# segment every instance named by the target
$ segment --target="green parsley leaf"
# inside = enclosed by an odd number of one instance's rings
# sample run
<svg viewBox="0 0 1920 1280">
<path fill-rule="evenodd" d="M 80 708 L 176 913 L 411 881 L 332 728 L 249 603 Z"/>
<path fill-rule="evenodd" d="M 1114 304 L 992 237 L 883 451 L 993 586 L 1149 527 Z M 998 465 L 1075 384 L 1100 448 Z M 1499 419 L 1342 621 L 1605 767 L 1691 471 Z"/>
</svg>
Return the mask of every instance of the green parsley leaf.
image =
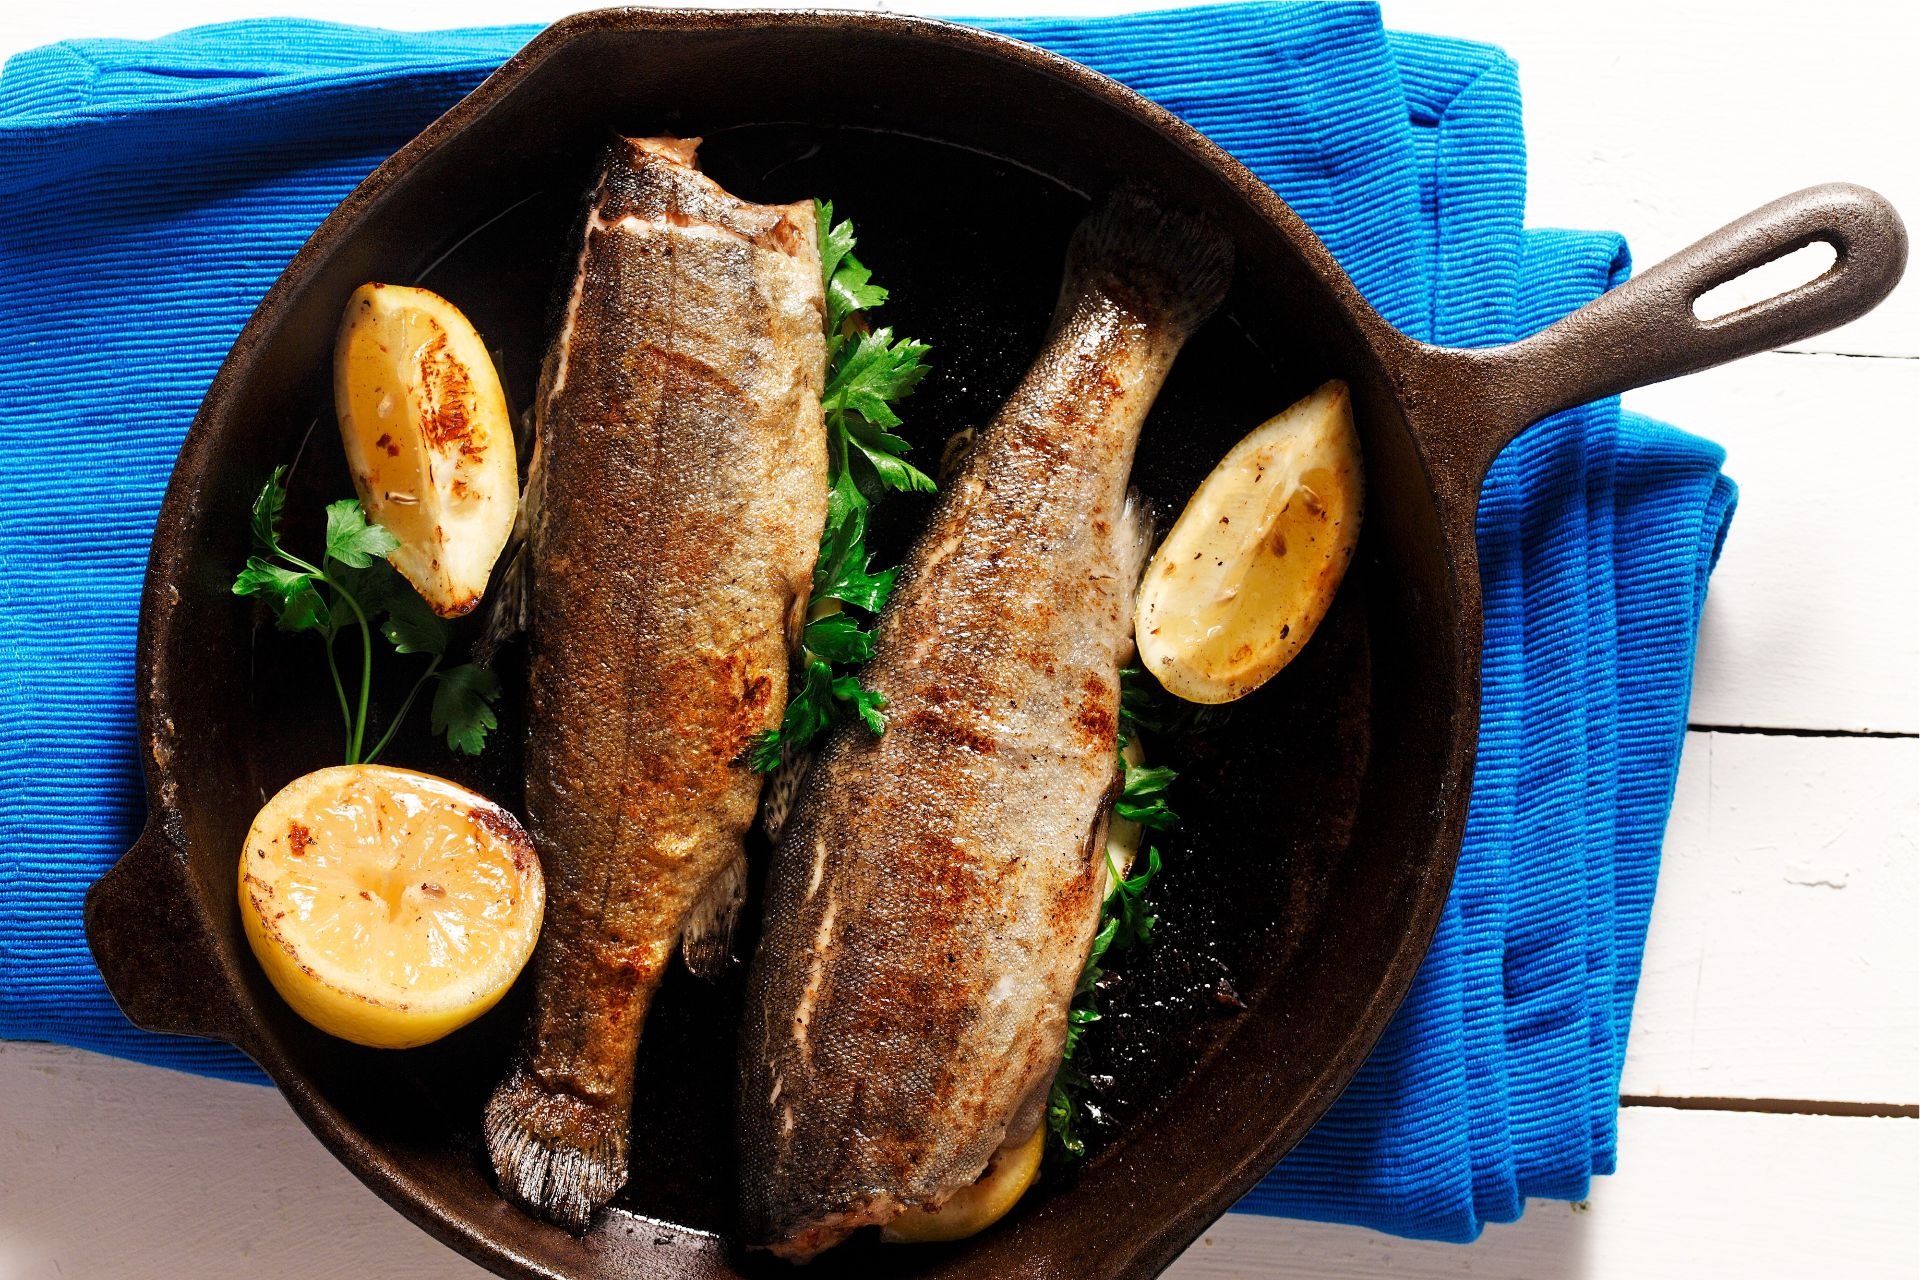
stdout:
<svg viewBox="0 0 1920 1280">
<path fill-rule="evenodd" d="M 886 302 L 888 295 L 853 252 L 857 240 L 850 221 L 834 222 L 832 203 L 816 201 L 816 228 L 827 300 L 827 370 L 822 402 L 828 432 L 829 474 L 828 509 L 808 603 L 812 613 L 828 600 L 875 615 L 887 606 L 899 570 L 874 571 L 865 541 L 871 503 L 892 490 L 933 492 L 935 482 L 903 459 L 911 444 L 891 430 L 902 422 L 891 403 L 909 394 L 926 373 L 927 345 L 895 337 L 890 329 L 867 331 L 859 313 Z M 799 663 L 780 728 L 755 735 L 742 753 L 741 762 L 760 773 L 777 769 L 789 752 L 803 748 L 840 721 L 856 716 L 876 735 L 886 730 L 885 696 L 864 687 L 848 669 L 872 659 L 874 634 L 858 617 L 834 611 L 806 626 Z"/>
<path fill-rule="evenodd" d="M 862 538 L 845 548 L 835 562 L 825 566 L 827 572 L 815 591 L 815 600 L 834 599 L 876 614 L 884 609 L 891 595 L 899 571 L 897 567 L 876 574 L 871 571 L 869 554 Z"/>
<path fill-rule="evenodd" d="M 261 595 L 268 598 L 276 607 L 300 586 L 310 581 L 311 575 L 305 572 L 277 566 L 260 557 L 250 557 L 232 585 L 232 593 L 239 596 Z"/>
<path fill-rule="evenodd" d="M 833 663 L 862 663 L 870 659 L 873 653 L 873 634 L 862 628 L 852 616 L 842 613 L 825 616 L 808 623 L 805 629 L 803 643 L 808 651 Z"/>
<path fill-rule="evenodd" d="M 901 421 L 889 402 L 909 396 L 928 371 L 922 360 L 931 348 L 909 339 L 894 340 L 891 328 L 884 327 L 861 335 L 832 371 L 823 398 L 823 406 L 828 415 L 850 412 L 881 428 L 899 426 Z"/>
<path fill-rule="evenodd" d="M 870 283 L 870 271 L 849 252 L 828 284 L 827 301 L 830 331 L 837 336 L 847 317 L 861 311 L 883 304 L 888 299 L 888 292 L 884 287 Z"/>
<path fill-rule="evenodd" d="M 1101 927 L 1095 936 L 1075 991 L 1076 997 L 1090 994 L 1105 972 L 1100 963 L 1114 943 L 1120 927 L 1119 918 L 1110 916 L 1104 919 Z"/>
<path fill-rule="evenodd" d="M 831 664 L 818 658 L 809 658 L 795 687 L 790 685 L 788 702 L 778 734 L 779 743 L 797 750 L 802 748 L 833 724 L 834 714 L 833 677 Z"/>
<path fill-rule="evenodd" d="M 763 730 L 752 737 L 737 763 L 743 763 L 754 772 L 768 775 L 779 769 L 784 761 L 780 729 Z"/>
<path fill-rule="evenodd" d="M 851 222 L 843 221 L 836 226 L 833 221 L 834 206 L 831 201 L 816 201 L 816 228 L 822 267 L 823 282 L 830 282 L 841 262 L 855 245 L 855 238 Z"/>
<path fill-rule="evenodd" d="M 870 283 L 871 272 L 852 254 L 855 238 L 851 221 L 833 222 L 832 202 L 816 202 L 816 219 L 827 305 L 827 328 L 830 344 L 837 350 L 843 324 L 850 315 L 885 302 L 888 295 L 884 288 Z"/>
<path fill-rule="evenodd" d="M 854 712 L 876 737 L 884 734 L 887 722 L 881 710 L 888 704 L 884 695 L 861 686 L 855 676 L 836 677 L 833 683 L 833 691 L 836 701 Z"/>
<path fill-rule="evenodd" d="M 1159 732 L 1165 729 L 1164 719 L 1160 712 L 1161 701 L 1160 686 L 1144 669 L 1136 666 L 1122 668 L 1120 675 L 1121 701 L 1121 721 L 1124 726 L 1149 732 Z"/>
<path fill-rule="evenodd" d="M 1102 908 L 1114 930 L 1110 943 L 1111 948 L 1123 952 L 1135 946 L 1149 944 L 1158 916 L 1149 910 L 1145 898 L 1146 892 L 1163 867 L 1157 848 L 1149 846 L 1146 870 L 1129 879 L 1117 879 Z"/>
<path fill-rule="evenodd" d="M 363 509 L 358 499 L 345 499 L 329 504 L 326 509 L 326 558 L 352 568 L 364 569 L 377 557 L 383 557 L 400 546 L 399 540 L 386 529 L 367 520 Z"/>
<path fill-rule="evenodd" d="M 790 687 L 786 710 L 779 729 L 758 734 L 749 743 L 742 758 L 749 768 L 762 773 L 772 772 L 783 763 L 783 749 L 800 750 L 848 715 L 857 716 L 876 736 L 884 732 L 886 723 L 882 710 L 887 705 L 883 694 L 864 688 L 853 675 L 835 675 L 831 662 L 813 652 L 809 644 L 804 670 Z M 824 619 L 809 625 L 809 633 L 820 624 Z"/>
<path fill-rule="evenodd" d="M 251 531 L 256 550 L 272 555 L 279 551 L 278 528 L 286 500 L 285 477 L 289 469 L 285 464 L 275 468 L 254 502 L 251 514 Z"/>
<path fill-rule="evenodd" d="M 1084 1141 L 1077 1136 L 1074 1125 L 1078 1106 L 1062 1081 L 1057 1077 L 1049 1092 L 1046 1116 L 1049 1132 L 1059 1148 L 1069 1160 L 1076 1161 L 1084 1157 L 1085 1151 Z"/>
<path fill-rule="evenodd" d="M 331 612 L 316 588 L 314 575 L 304 571 L 282 567 L 257 556 L 249 559 L 232 586 L 233 593 L 240 596 L 260 596 L 267 602 L 279 629 L 290 632 L 328 628 L 331 624 Z"/>
<path fill-rule="evenodd" d="M 1164 830 L 1179 822 L 1178 816 L 1166 803 L 1165 794 L 1176 773 L 1172 768 L 1126 765 L 1122 794 L 1114 805 L 1117 816 L 1155 830 Z"/>
<path fill-rule="evenodd" d="M 380 579 L 386 585 L 379 598 L 379 606 L 386 615 L 379 628 L 398 653 L 444 655 L 447 649 L 449 628 L 447 622 L 439 617 L 412 586 L 394 570 L 380 562 L 375 562 L 374 571 L 384 570 Z"/>
<path fill-rule="evenodd" d="M 870 571 L 870 560 L 864 541 L 868 509 L 848 483 L 830 491 L 828 519 L 814 573 L 811 605 L 834 599 L 876 613 L 885 607 L 898 571 L 892 569 L 876 575 Z"/>
<path fill-rule="evenodd" d="M 1088 1007 L 1074 1007 L 1069 1010 L 1064 1056 L 1070 1058 L 1077 1047 L 1086 1026 L 1101 1019 L 1101 1014 L 1095 1009 Z"/>
<path fill-rule="evenodd" d="M 445 655 L 449 644 L 450 624 L 435 613 L 408 581 L 384 559 L 375 559 L 364 569 L 337 568 L 328 575 L 356 598 L 398 654 Z"/>
<path fill-rule="evenodd" d="M 435 734 L 444 734 L 450 749 L 469 755 L 479 755 L 484 747 L 487 733 L 498 726 L 494 705 L 500 694 L 499 678 L 491 669 L 473 664 L 464 664 L 439 672 L 431 710 L 431 728 Z"/>
<path fill-rule="evenodd" d="M 877 491 L 936 492 L 937 486 L 934 480 L 898 455 L 909 446 L 900 438 L 872 427 L 856 419 L 848 419 L 847 437 L 856 457 L 870 469 L 878 482 Z M 861 486 L 863 490 L 874 486 Z"/>
<path fill-rule="evenodd" d="M 285 598 L 276 618 L 276 628 L 289 633 L 315 629 L 325 630 L 332 627 L 334 620 L 331 610 L 316 588 L 313 578 L 308 577 Z"/>
</svg>

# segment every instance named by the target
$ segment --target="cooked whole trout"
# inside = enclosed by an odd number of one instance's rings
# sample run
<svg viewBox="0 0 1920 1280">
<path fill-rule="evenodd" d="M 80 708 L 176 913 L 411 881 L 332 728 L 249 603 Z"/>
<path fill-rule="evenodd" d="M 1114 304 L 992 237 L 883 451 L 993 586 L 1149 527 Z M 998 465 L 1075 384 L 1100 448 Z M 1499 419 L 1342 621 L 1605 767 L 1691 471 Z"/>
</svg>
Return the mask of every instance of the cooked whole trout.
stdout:
<svg viewBox="0 0 1920 1280">
<path fill-rule="evenodd" d="M 530 643 L 526 813 L 549 885 L 546 921 L 535 959 L 536 999 L 520 1056 L 486 1107 L 484 1134 L 503 1194 L 533 1212 L 578 1232 L 624 1183 L 635 1054 L 650 1001 L 697 902 L 741 878 L 742 838 L 753 819 L 761 779 L 737 761 L 753 735 L 778 725 L 786 703 L 791 635 L 802 618 L 826 511 L 826 442 L 820 402 L 825 362 L 823 289 L 812 202 L 766 207 L 737 200 L 692 167 L 697 140 L 643 139 L 616 142 L 598 178 L 565 317 L 543 369 L 526 527 Z"/>
<path fill-rule="evenodd" d="M 877 740 L 857 725 L 836 734 L 809 771 L 772 861 L 763 935 L 752 967 L 742 1039 L 738 1120 L 743 1233 L 748 1243 L 800 1260 L 912 1206 L 934 1207 L 977 1179 L 997 1148 L 1032 1136 L 1060 1061 L 1068 1006 L 1100 915 L 1106 818 L 1117 777 L 1118 672 L 1130 643 L 1131 601 L 1148 548 L 1147 520 L 1128 495 L 1128 476 L 1142 423 L 1183 342 L 1220 301 L 1232 272 L 1230 245 L 1136 190 L 1122 190 L 1075 233 L 1051 332 L 1035 365 L 975 445 L 909 559 L 862 679 L 887 697 L 888 730 Z"/>
</svg>

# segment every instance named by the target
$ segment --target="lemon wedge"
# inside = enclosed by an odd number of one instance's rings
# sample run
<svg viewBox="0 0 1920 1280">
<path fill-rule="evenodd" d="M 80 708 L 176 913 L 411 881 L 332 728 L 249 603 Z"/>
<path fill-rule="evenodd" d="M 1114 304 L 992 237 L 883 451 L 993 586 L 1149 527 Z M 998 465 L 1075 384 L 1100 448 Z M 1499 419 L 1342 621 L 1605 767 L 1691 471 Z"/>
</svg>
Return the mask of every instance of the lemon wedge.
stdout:
<svg viewBox="0 0 1920 1280">
<path fill-rule="evenodd" d="M 350 297 L 337 338 L 334 367 L 335 406 L 350 470 L 367 515 L 401 541 L 388 558 L 441 617 L 457 617 L 475 608 L 513 527 L 518 503 L 518 476 L 512 421 L 497 372 L 477 331 L 452 303 L 425 289 L 371 283 L 362 286 Z"/>
<path fill-rule="evenodd" d="M 256 814 L 239 867 L 239 900 L 246 937 L 272 985 L 298 1014 L 327 1033 L 374 1048 L 408 1048 L 436 1040 L 487 1012 L 509 988 L 533 952 L 544 912 L 544 882 L 531 840 L 509 812 L 474 792 L 431 775 L 376 764 L 325 768 L 290 782 Z"/>
<path fill-rule="evenodd" d="M 959 1240 L 975 1234 L 1003 1218 L 1035 1180 L 1041 1165 L 1046 1132 L 1043 1125 L 1024 1141 L 996 1152 L 979 1180 L 954 1195 L 937 1210 L 910 1209 L 881 1228 L 882 1239 L 896 1243 L 927 1243 Z"/>
<path fill-rule="evenodd" d="M 1170 693 L 1205 705 L 1233 701 L 1262 685 L 1294 658 L 1326 614 L 1358 543 L 1363 505 L 1362 457 L 1346 384 L 1336 380 L 1325 384 L 1252 432 L 1231 450 L 1198 488 L 1147 567 L 1136 602 L 1135 639 L 1144 665 Z"/>
</svg>

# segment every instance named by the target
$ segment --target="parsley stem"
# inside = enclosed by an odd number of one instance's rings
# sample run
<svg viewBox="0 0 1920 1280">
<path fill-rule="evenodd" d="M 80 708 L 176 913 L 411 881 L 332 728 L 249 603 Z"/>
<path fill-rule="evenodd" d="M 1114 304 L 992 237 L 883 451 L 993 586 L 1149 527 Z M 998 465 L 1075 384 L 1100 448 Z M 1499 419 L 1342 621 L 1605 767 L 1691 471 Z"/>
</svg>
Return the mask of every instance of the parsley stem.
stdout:
<svg viewBox="0 0 1920 1280">
<path fill-rule="evenodd" d="M 320 577 L 349 605 L 355 615 L 362 636 L 362 663 L 361 682 L 357 710 L 349 743 L 348 764 L 362 763 L 361 748 L 363 743 L 370 695 L 373 648 L 370 627 L 366 614 L 355 597 L 337 582 L 321 573 Z"/>
<path fill-rule="evenodd" d="M 411 688 L 397 711 L 391 718 L 388 728 L 365 757 L 363 763 L 374 764 L 400 725 L 405 719 L 420 691 L 437 672 L 442 662 L 442 655 L 434 654 L 428 666 Z"/>
<path fill-rule="evenodd" d="M 334 653 L 334 640 L 337 633 L 330 629 L 324 637 L 327 662 L 343 720 L 347 751 L 352 752 L 352 718 L 347 698 Z"/>
</svg>

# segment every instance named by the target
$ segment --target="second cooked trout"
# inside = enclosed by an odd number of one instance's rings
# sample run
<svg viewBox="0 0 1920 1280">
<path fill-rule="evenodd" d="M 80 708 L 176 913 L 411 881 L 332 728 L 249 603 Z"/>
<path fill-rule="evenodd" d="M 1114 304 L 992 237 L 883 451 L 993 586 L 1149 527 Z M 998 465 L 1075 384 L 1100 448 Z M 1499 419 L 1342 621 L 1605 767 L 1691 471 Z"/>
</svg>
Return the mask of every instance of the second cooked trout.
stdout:
<svg viewBox="0 0 1920 1280">
<path fill-rule="evenodd" d="M 485 1109 L 484 1135 L 503 1193 L 531 1211 L 578 1232 L 625 1181 L 635 1053 L 648 1007 L 695 905 L 719 883 L 741 876 L 742 839 L 754 816 L 761 779 L 738 761 L 753 736 L 780 723 L 787 696 L 790 645 L 804 612 L 826 510 L 824 297 L 812 202 L 763 207 L 734 198 L 692 167 L 696 140 L 645 139 L 616 142 L 595 188 L 565 319 L 543 369 L 525 535 L 531 573 L 526 823 L 546 869 L 549 906 L 535 962 L 536 997 L 521 1054 Z"/>
<path fill-rule="evenodd" d="M 1131 601 L 1149 545 L 1143 511 L 1128 499 L 1128 479 L 1141 426 L 1180 348 L 1226 291 L 1232 249 L 1211 231 L 1125 189 L 1076 232 L 1050 334 L 1035 365 L 975 445 L 909 559 L 862 679 L 887 697 L 888 729 L 878 740 L 858 725 L 838 732 L 808 772 L 774 857 L 742 1035 L 738 1112 L 743 1236 L 748 1244 L 804 1260 L 864 1225 L 886 1223 L 911 1206 L 936 1207 L 977 1179 L 996 1150 L 1033 1135 L 1061 1057 L 1068 1007 L 1100 914 L 1105 826 L 1117 774 L 1118 672 L 1130 643 Z"/>
</svg>

